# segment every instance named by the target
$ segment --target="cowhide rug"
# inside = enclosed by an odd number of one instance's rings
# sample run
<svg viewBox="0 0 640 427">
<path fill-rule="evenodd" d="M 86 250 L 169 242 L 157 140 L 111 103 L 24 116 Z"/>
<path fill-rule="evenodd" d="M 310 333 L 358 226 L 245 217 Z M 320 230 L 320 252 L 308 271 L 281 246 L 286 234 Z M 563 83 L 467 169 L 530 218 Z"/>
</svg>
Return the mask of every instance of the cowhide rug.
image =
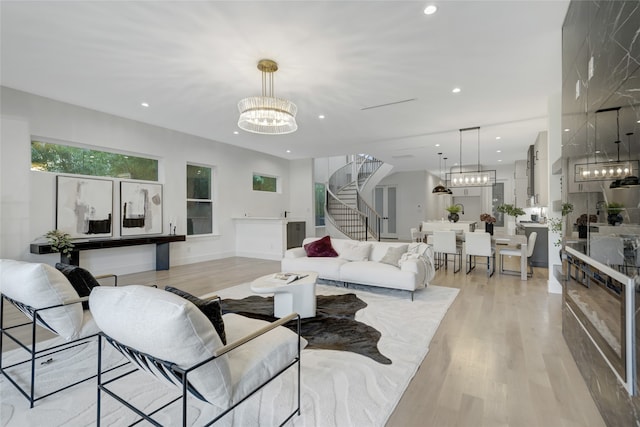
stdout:
<svg viewBox="0 0 640 427">
<path fill-rule="evenodd" d="M 316 317 L 301 320 L 301 334 L 308 342 L 307 349 L 326 349 L 353 352 L 370 358 L 382 364 L 392 364 L 391 360 L 380 353 L 377 346 L 381 333 L 373 327 L 355 320 L 355 315 L 357 311 L 362 309 L 368 305 L 355 295 L 351 294 L 324 296 L 326 295 L 317 295 L 317 304 Z M 222 300 L 222 308 L 224 313 L 230 312 L 253 318 L 269 321 L 278 320 L 274 317 L 273 302 L 273 297 L 250 296 L 239 300 L 229 299 Z M 297 325 L 294 321 L 284 325 L 296 332 Z"/>
</svg>

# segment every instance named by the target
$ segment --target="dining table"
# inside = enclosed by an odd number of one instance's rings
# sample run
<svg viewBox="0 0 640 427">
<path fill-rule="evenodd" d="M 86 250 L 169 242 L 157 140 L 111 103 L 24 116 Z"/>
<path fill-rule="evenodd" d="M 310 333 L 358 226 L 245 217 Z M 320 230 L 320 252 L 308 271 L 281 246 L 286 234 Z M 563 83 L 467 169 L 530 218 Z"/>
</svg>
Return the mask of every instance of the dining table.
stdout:
<svg viewBox="0 0 640 427">
<path fill-rule="evenodd" d="M 526 235 L 518 234 L 495 233 L 491 237 L 491 241 L 496 251 L 496 257 L 499 257 L 499 250 L 502 248 L 519 248 L 521 252 L 520 261 L 520 278 L 525 281 L 528 279 L 527 272 L 527 261 L 528 243 Z M 433 234 L 433 231 L 420 231 L 424 241 L 429 244 L 429 236 Z M 456 231 L 456 240 L 460 242 L 465 242 L 465 233 Z M 463 257 L 464 255 L 464 244 L 463 247 Z"/>
</svg>

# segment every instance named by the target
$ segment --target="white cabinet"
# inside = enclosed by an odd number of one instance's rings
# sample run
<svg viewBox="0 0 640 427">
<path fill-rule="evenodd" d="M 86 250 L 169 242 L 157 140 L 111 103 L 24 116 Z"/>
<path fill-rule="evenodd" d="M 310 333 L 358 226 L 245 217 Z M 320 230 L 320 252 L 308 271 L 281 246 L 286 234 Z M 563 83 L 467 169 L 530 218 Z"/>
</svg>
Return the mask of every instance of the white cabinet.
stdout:
<svg viewBox="0 0 640 427">
<path fill-rule="evenodd" d="M 549 173 L 548 158 L 548 144 L 547 131 L 539 132 L 534 145 L 534 157 L 533 161 L 534 169 L 534 189 L 533 193 L 535 206 L 548 206 L 548 177 Z"/>
<path fill-rule="evenodd" d="M 482 195 L 482 187 L 470 187 L 460 188 L 450 187 L 452 194 L 453 197 L 465 197 L 478 196 L 478 197 Z"/>
<path fill-rule="evenodd" d="M 528 182 L 527 173 L 527 161 L 525 160 L 515 161 L 514 178 L 514 202 L 515 206 L 522 207 L 527 206 L 527 202 L 528 198 L 527 193 Z"/>
</svg>

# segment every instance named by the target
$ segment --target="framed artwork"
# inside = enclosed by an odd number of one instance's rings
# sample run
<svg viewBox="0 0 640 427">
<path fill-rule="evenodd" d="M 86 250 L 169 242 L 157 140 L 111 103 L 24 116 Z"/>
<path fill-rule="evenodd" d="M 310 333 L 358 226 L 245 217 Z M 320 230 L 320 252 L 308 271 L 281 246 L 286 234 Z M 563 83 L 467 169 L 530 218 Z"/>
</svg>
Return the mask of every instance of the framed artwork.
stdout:
<svg viewBox="0 0 640 427">
<path fill-rule="evenodd" d="M 112 225 L 113 211 L 113 180 L 108 180 L 63 176 L 58 175 L 56 179 L 56 228 L 71 235 L 72 238 L 84 238 L 111 237 L 113 233 Z"/>
<path fill-rule="evenodd" d="M 163 230 L 163 203 L 162 184 L 152 183 L 122 181 L 120 184 L 120 201 L 121 235 L 126 236 L 155 234 L 161 234 Z"/>
</svg>

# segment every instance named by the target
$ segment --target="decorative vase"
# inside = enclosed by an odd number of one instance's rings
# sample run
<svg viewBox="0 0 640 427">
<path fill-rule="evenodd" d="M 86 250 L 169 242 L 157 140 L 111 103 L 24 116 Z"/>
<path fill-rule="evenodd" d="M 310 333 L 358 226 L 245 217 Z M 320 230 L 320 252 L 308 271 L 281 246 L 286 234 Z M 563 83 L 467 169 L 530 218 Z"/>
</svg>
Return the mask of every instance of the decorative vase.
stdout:
<svg viewBox="0 0 640 427">
<path fill-rule="evenodd" d="M 485 231 L 491 235 L 493 235 L 494 229 L 494 224 L 492 223 L 485 223 Z"/>
<path fill-rule="evenodd" d="M 623 222 L 623 218 L 621 214 L 619 213 L 611 213 L 613 214 L 608 214 L 607 219 L 608 223 L 612 226 L 616 226 L 621 224 Z"/>
<path fill-rule="evenodd" d="M 586 225 L 578 225 L 578 230 L 579 238 L 587 238 L 587 234 L 588 228 Z"/>
<path fill-rule="evenodd" d="M 456 213 L 449 213 L 448 218 L 449 222 L 455 223 L 458 222 L 459 218 L 459 215 Z"/>
</svg>

